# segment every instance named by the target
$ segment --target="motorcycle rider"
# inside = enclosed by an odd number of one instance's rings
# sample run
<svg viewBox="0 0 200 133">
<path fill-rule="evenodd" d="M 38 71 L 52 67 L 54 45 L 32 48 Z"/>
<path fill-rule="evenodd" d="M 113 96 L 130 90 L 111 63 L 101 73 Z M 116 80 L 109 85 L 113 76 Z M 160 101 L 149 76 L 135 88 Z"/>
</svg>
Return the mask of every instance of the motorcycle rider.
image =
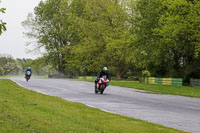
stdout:
<svg viewBox="0 0 200 133">
<path fill-rule="evenodd" d="M 95 89 L 97 89 L 97 84 L 101 77 L 105 75 L 106 75 L 109 81 L 111 80 L 110 73 L 111 72 L 109 72 L 107 67 L 102 67 L 104 68 L 100 71 L 99 71 L 97 75 L 97 79 L 95 81 Z"/>
<path fill-rule="evenodd" d="M 31 67 L 28 67 L 25 72 L 25 79 L 27 74 L 27 73 L 29 70 L 31 74 L 30 75 L 31 77 L 32 73 Z"/>
</svg>

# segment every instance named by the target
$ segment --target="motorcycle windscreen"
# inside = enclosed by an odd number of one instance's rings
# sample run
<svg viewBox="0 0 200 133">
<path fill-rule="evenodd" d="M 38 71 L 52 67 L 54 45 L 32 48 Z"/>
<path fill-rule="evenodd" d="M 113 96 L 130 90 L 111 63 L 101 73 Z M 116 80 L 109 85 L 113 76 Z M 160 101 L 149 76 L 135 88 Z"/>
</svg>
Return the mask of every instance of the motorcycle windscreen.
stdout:
<svg viewBox="0 0 200 133">
<path fill-rule="evenodd" d="M 107 76 L 105 75 L 102 77 L 105 81 L 107 78 Z"/>
<path fill-rule="evenodd" d="M 30 75 L 32 73 L 29 71 L 27 71 L 27 75 Z"/>
</svg>

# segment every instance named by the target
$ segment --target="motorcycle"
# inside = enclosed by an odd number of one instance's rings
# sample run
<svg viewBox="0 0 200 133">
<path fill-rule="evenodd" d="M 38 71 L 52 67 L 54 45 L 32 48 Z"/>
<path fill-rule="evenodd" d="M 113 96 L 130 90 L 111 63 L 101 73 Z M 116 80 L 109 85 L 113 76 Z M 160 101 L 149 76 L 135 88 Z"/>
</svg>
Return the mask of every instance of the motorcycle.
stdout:
<svg viewBox="0 0 200 133">
<path fill-rule="evenodd" d="M 108 81 L 107 76 L 102 76 L 102 79 L 101 77 L 97 84 L 97 88 L 95 88 L 95 92 L 97 95 L 99 91 L 101 95 L 102 93 L 103 95 L 103 93 L 105 89 L 109 84 L 109 79 Z"/>
<path fill-rule="evenodd" d="M 31 72 L 29 70 L 28 72 L 27 70 L 26 75 L 25 77 L 27 82 L 29 81 L 27 80 L 29 80 L 31 76 Z"/>
</svg>

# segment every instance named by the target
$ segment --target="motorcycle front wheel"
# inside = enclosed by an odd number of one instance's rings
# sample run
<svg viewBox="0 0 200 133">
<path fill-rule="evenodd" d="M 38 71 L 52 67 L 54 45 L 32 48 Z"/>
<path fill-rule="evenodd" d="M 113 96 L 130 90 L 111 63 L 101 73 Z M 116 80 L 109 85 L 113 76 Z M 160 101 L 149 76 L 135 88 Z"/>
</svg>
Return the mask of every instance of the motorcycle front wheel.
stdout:
<svg viewBox="0 0 200 133">
<path fill-rule="evenodd" d="M 30 78 L 30 77 L 27 76 L 26 79 L 27 83 Z"/>
<path fill-rule="evenodd" d="M 98 94 L 98 92 L 95 87 L 95 94 Z"/>
<path fill-rule="evenodd" d="M 95 94 L 98 94 L 98 91 L 96 85 L 95 88 Z"/>
<path fill-rule="evenodd" d="M 101 89 L 100 94 L 104 94 L 103 93 L 106 87 L 105 84 L 103 84 Z"/>
</svg>

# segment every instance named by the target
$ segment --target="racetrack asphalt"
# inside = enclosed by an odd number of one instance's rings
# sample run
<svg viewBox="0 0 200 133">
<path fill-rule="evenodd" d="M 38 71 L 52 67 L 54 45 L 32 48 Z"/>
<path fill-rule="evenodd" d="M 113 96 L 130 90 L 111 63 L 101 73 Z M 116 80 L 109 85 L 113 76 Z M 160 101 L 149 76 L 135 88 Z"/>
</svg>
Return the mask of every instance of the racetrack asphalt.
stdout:
<svg viewBox="0 0 200 133">
<path fill-rule="evenodd" d="M 9 78 L 25 88 L 41 93 L 53 96 L 57 96 L 70 101 L 82 103 L 88 106 L 98 108 L 105 111 L 114 113 L 147 121 L 182 130 L 196 133 L 200 133 L 200 98 L 194 98 L 179 96 L 170 95 L 152 94 L 148 93 L 145 91 L 129 88 L 114 86 L 108 86 L 105 91 L 103 95 L 94 93 L 94 83 L 87 82 L 81 81 L 68 80 L 48 79 L 32 79 L 27 83 L 24 78 Z"/>
</svg>

